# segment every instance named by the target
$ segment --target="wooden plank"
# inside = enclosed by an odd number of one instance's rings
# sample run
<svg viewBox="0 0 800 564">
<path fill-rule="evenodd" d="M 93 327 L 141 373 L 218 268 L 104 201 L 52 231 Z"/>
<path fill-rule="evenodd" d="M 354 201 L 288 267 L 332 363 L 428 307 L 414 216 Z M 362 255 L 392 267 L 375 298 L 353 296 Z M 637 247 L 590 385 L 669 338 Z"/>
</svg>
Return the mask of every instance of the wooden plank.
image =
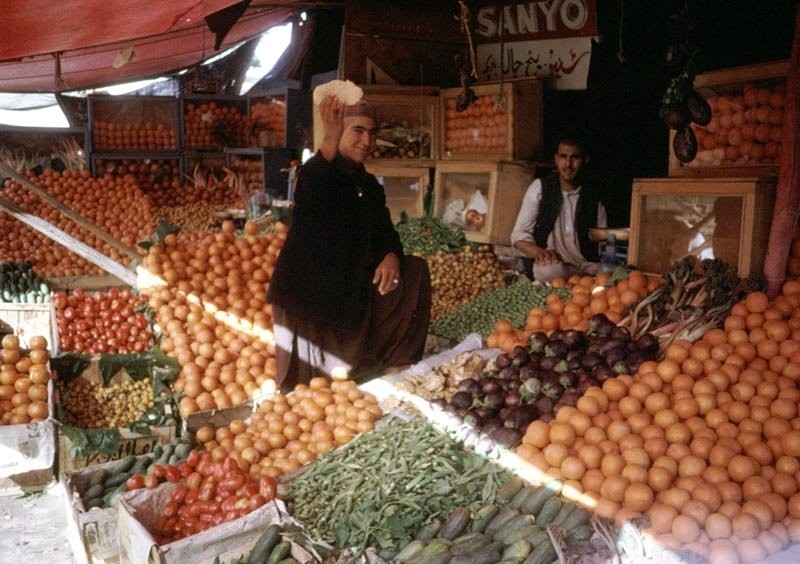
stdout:
<svg viewBox="0 0 800 564">
<path fill-rule="evenodd" d="M 79 225 L 87 229 L 96 236 L 121 252 L 126 254 L 135 260 L 141 258 L 136 250 L 124 244 L 105 231 L 101 229 L 76 212 L 71 208 L 65 205 L 35 184 L 4 163 L 0 161 L 0 173 L 1 173 L 11 178 L 55 208 L 61 213 Z"/>
<path fill-rule="evenodd" d="M 18 206 L 13 202 L 5 198 L 0 197 L 0 210 L 5 211 L 15 218 L 30 226 L 75 253 L 110 273 L 132 287 L 136 287 L 137 276 L 135 271 L 115 261 L 70 235 L 55 226 Z M 137 253 L 137 262 L 139 257 Z"/>
</svg>

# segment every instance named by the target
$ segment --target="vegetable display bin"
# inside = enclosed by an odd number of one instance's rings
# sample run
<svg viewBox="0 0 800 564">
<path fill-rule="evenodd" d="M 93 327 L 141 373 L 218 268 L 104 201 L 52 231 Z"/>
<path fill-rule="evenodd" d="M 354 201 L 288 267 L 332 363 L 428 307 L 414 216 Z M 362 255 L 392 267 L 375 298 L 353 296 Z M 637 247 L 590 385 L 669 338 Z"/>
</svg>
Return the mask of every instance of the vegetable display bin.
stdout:
<svg viewBox="0 0 800 564">
<path fill-rule="evenodd" d="M 479 243 L 510 245 L 510 237 L 524 194 L 534 178 L 534 167 L 526 163 L 502 162 L 441 162 L 436 163 L 434 186 L 434 214 L 450 226 L 462 228 L 468 240 Z"/>
<path fill-rule="evenodd" d="M 670 129 L 669 148 L 669 177 L 758 177 L 777 176 L 780 159 L 786 77 L 788 72 L 788 60 L 727 69 L 697 75 L 693 87 L 708 101 L 712 111 L 712 121 L 705 127 L 692 124 L 698 143 L 698 152 L 695 159 L 687 163 L 679 161 L 671 149 L 675 131 Z"/>
<path fill-rule="evenodd" d="M 90 95 L 88 99 L 88 112 L 90 127 L 90 152 L 151 151 L 175 151 L 180 149 L 178 105 L 177 98 L 170 96 L 124 96 Z"/>
<path fill-rule="evenodd" d="M 195 175 L 206 175 L 211 174 L 220 179 L 224 177 L 226 173 L 224 169 L 228 166 L 227 157 L 224 151 L 215 152 L 193 151 L 188 151 L 184 153 L 183 163 L 185 178 L 192 180 L 196 183 Z"/>
<path fill-rule="evenodd" d="M 386 196 L 386 202 L 391 214 L 392 222 L 397 223 L 400 219 L 403 211 L 409 217 L 421 217 L 424 213 L 424 197 L 431 184 L 431 169 L 422 167 L 410 167 L 392 166 L 377 164 L 369 160 L 366 167 L 368 172 L 375 175 L 379 183 L 383 185 Z"/>
<path fill-rule="evenodd" d="M 267 148 L 291 148 L 298 149 L 306 146 L 310 143 L 312 122 L 312 104 L 310 92 L 292 88 L 286 88 L 278 91 L 269 91 L 263 94 L 255 94 L 248 96 L 248 114 L 252 123 L 252 130 L 249 146 Z"/>
<path fill-rule="evenodd" d="M 739 276 L 743 277 L 761 270 L 765 256 L 775 196 L 776 179 L 772 178 L 730 178 L 678 179 L 635 179 L 633 184 L 628 261 L 645 272 L 661 273 L 682 257 L 692 254 L 700 258 L 718 258 L 737 267 Z"/>
<path fill-rule="evenodd" d="M 240 175 L 244 182 L 245 193 L 249 194 L 254 192 L 263 190 L 275 197 L 287 198 L 289 175 L 288 171 L 291 161 L 297 158 L 294 150 L 282 148 L 254 148 L 252 149 L 229 149 L 225 151 L 228 169 Z"/>
<path fill-rule="evenodd" d="M 107 175 L 114 177 L 123 177 L 127 175 L 133 175 L 139 188 L 152 199 L 157 206 L 171 205 L 175 191 L 182 187 L 183 159 L 178 153 L 145 153 L 114 154 L 96 153 L 91 155 L 91 170 L 94 176 L 100 177 Z"/>
<path fill-rule="evenodd" d="M 13 167 L 23 164 L 27 170 L 38 165 L 48 168 L 59 161 L 68 169 L 87 169 L 87 152 L 88 143 L 86 130 L 82 128 L 51 128 L 0 126 L 0 150 L 5 154 L 4 160 Z"/>
<path fill-rule="evenodd" d="M 486 83 L 470 87 L 478 98 L 460 112 L 458 98 L 464 92 L 462 88 L 445 89 L 440 92 L 441 120 L 440 137 L 441 153 L 440 158 L 447 160 L 461 160 L 468 159 L 502 161 L 531 160 L 541 156 L 543 145 L 543 86 L 541 81 L 527 79 L 498 83 Z"/>
<path fill-rule="evenodd" d="M 246 97 L 236 96 L 196 96 L 181 96 L 180 101 L 184 147 L 186 149 L 220 151 L 227 147 L 245 147 L 249 145 L 252 127 L 247 112 L 248 103 Z"/>
</svg>

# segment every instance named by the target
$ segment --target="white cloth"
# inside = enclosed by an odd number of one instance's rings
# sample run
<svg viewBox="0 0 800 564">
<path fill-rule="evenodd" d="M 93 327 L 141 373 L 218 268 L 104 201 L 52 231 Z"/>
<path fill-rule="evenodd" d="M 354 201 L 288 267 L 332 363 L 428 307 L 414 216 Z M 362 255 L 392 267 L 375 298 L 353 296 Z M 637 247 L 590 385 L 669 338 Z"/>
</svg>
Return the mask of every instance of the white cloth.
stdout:
<svg viewBox="0 0 800 564">
<path fill-rule="evenodd" d="M 578 188 L 572 191 L 562 190 L 563 203 L 553 229 L 547 239 L 547 248 L 556 251 L 565 264 L 577 266 L 580 271 L 591 272 L 597 268 L 597 263 L 588 262 L 581 254 L 575 226 L 575 217 L 578 199 L 582 188 Z M 536 178 L 529 186 L 524 196 L 511 236 L 512 246 L 521 241 L 534 242 L 533 231 L 541 204 L 543 190 L 541 179 Z M 595 227 L 602 228 L 607 227 L 607 213 L 601 202 L 598 206 L 597 221 Z"/>
</svg>

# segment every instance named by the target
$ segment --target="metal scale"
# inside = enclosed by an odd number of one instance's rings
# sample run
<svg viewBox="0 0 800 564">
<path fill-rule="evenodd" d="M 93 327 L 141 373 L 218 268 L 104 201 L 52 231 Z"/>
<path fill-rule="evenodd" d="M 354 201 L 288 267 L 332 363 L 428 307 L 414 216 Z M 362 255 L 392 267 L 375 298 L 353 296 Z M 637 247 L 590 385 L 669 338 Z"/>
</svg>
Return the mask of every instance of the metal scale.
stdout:
<svg viewBox="0 0 800 564">
<path fill-rule="evenodd" d="M 589 230 L 590 239 L 598 244 L 598 250 L 602 267 L 601 270 L 609 272 L 614 270 L 615 266 L 623 266 L 627 264 L 628 250 L 628 243 L 631 229 L 627 228 L 610 229 L 602 228 L 593 228 Z"/>
</svg>

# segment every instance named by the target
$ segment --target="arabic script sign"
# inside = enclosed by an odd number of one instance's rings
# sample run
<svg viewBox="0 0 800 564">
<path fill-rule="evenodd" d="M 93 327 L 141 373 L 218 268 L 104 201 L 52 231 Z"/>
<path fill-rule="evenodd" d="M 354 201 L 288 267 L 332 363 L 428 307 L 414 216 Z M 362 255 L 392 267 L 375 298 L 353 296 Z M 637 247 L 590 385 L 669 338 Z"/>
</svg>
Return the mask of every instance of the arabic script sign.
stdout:
<svg viewBox="0 0 800 564">
<path fill-rule="evenodd" d="M 480 3 L 476 14 L 477 72 L 481 81 L 497 81 L 501 75 L 505 78 L 533 78 L 550 79 L 551 86 L 557 89 L 585 89 L 588 74 L 591 50 L 591 38 L 597 35 L 595 0 L 541 0 L 533 2 L 522 2 L 501 6 L 490 1 Z"/>
</svg>

